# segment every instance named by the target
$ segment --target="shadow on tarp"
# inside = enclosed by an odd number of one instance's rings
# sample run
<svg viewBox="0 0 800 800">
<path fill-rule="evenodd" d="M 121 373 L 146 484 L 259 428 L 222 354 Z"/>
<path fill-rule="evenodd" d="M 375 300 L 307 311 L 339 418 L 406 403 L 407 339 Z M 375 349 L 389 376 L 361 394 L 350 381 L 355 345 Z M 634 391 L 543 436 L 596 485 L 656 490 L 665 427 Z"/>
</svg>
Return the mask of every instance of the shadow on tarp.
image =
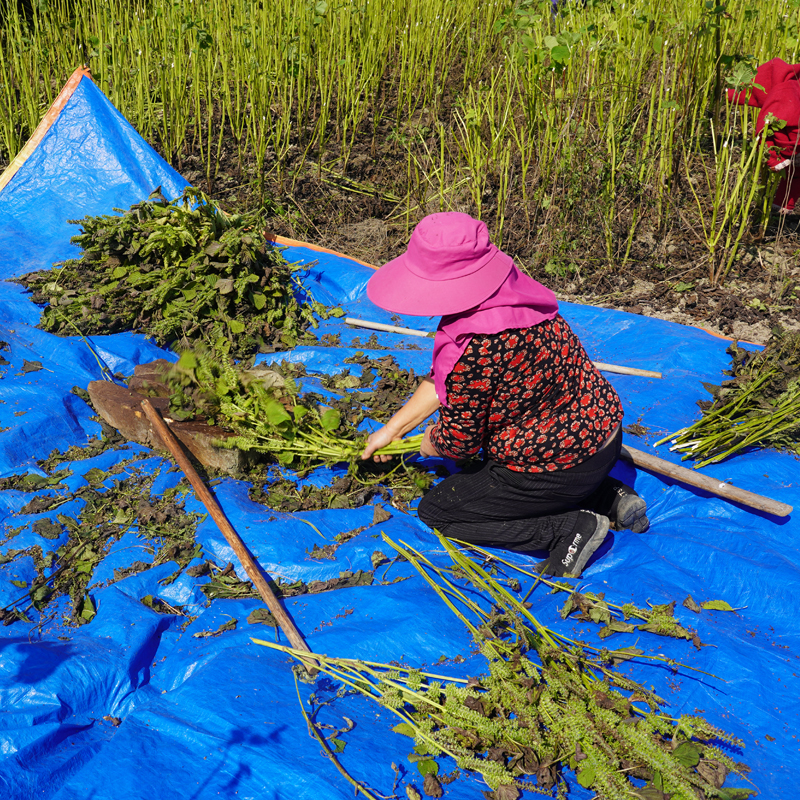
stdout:
<svg viewBox="0 0 800 800">
<path fill-rule="evenodd" d="M 246 622 L 260 601 L 206 600 L 200 591 L 203 580 L 183 576 L 166 588 L 158 583 L 175 568 L 166 563 L 109 586 L 92 587 L 98 617 L 77 630 L 60 625 L 63 601 L 54 617 L 0 629 L 0 787 L 8 800 L 55 799 L 259 797 L 325 800 L 352 796 L 352 788 L 320 753 L 302 718 L 289 658 L 251 643 L 251 637 L 273 640 L 275 629 Z M 776 520 L 619 464 L 614 471 L 647 498 L 652 525 L 648 534 L 618 533 L 588 569 L 580 584 L 618 603 L 677 602 L 679 621 L 696 628 L 705 647 L 697 650 L 688 642 L 622 634 L 602 643 L 617 648 L 635 644 L 688 665 L 676 673 L 662 666 L 628 663 L 619 667 L 667 698 L 669 714 L 698 713 L 746 741 L 743 755 L 764 798 L 792 797 L 798 766 L 798 633 L 791 600 L 800 593 L 800 531 L 796 519 Z M 0 193 L 0 274 L 7 280 L 74 254 L 68 220 L 130 206 L 161 185 L 166 195 L 176 196 L 186 183 L 143 142 L 88 78 L 77 82 L 62 111 Z M 409 663 L 462 677 L 484 669 L 462 625 L 409 565 L 395 565 L 372 585 L 294 598 L 285 604 L 313 650 L 331 655 Z M 36 461 L 98 433 L 91 411 L 69 388 L 102 377 L 98 361 L 80 338 L 57 338 L 34 328 L 40 313 L 15 283 L 0 283 L 0 340 L 10 342 L 0 383 L 0 475 L 37 470 Z M 596 360 L 663 371 L 663 380 L 610 375 L 626 409 L 625 423 L 643 425 L 647 433 L 627 443 L 676 462 L 675 455 L 650 443 L 695 419 L 703 381 L 718 382 L 727 363 L 726 342 L 694 329 L 614 311 L 564 303 L 561 310 Z M 314 544 L 332 543 L 337 533 L 370 524 L 373 508 L 278 514 L 248 500 L 246 484 L 227 479 L 214 488 L 229 518 L 270 576 L 284 580 L 333 578 L 344 570 L 370 569 L 372 552 L 392 553 L 380 534 L 422 549 L 436 563 L 445 563 L 438 544 L 414 515 L 391 509 L 391 519 L 363 531 L 324 562 L 309 558 Z M 406 758 L 412 742 L 391 731 L 393 716 L 362 698 L 338 697 L 329 679 L 298 686 L 302 699 L 312 691 L 331 701 L 319 713 L 323 723 L 345 728 L 345 716 L 355 722 L 339 760 L 353 776 L 390 795 L 399 764 L 403 785 L 422 781 Z M 304 361 L 310 372 L 339 372 L 347 355 L 372 347 L 422 374 L 428 370 L 432 340 L 349 328 L 340 320 L 326 320 L 319 331 L 340 334 L 341 346 L 305 348 L 272 357 Z M 285 255 L 308 266 L 308 283 L 317 301 L 341 304 L 349 316 L 397 323 L 363 294 L 371 269 L 343 256 L 291 245 Z M 797 459 L 770 451 L 749 453 L 704 470 L 716 478 L 794 505 L 800 502 Z M 112 369 L 129 375 L 136 364 L 171 356 L 136 334 L 91 338 L 94 349 Z M 559 618 L 558 611 L 566 597 L 535 590 L 532 611 L 547 626 L 600 643 L 587 628 Z M 241 567 L 209 520 L 197 532 L 206 556 Z M 7 531 L 19 526 L 17 514 L 33 493 L 1 492 L 0 520 Z M 9 580 L 31 580 L 34 565 L 22 559 L 11 572 L 0 566 L 1 597 L 25 593 Z M 109 553 L 100 575 L 142 558 L 132 538 Z M 192 617 L 156 614 L 139 601 L 144 594 L 159 595 L 188 609 Z M 738 611 L 693 614 L 679 604 L 689 594 L 697 601 L 725 599 Z M 471 775 L 445 787 L 448 799 L 475 798 L 483 786 Z M 158 475 L 156 493 L 173 486 L 159 458 L 140 462 Z M 431 330 L 436 320 L 406 317 L 397 324 Z M 74 462 L 66 484 L 78 487 L 87 466 Z M 54 547 L 25 528 L 18 541 Z M 42 371 L 22 373 L 25 361 L 42 361 Z M 121 457 L 147 458 L 145 448 L 133 448 Z M 572 780 L 572 798 L 591 796 Z M 237 629 L 209 636 L 233 618 Z M 186 510 L 203 510 L 190 493 Z M 15 547 L 12 538 L 0 545 L 0 554 Z M 529 567 L 530 559 L 512 555 L 508 559 Z M 454 765 L 441 758 L 444 773 Z"/>
</svg>

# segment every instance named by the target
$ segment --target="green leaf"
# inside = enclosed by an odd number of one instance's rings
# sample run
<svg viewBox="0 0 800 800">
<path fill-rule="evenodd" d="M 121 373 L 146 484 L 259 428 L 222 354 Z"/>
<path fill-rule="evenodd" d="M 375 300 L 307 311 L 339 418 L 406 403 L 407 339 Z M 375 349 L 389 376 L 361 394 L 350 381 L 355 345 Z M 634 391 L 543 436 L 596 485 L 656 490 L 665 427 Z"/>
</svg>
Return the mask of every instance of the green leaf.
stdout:
<svg viewBox="0 0 800 800">
<path fill-rule="evenodd" d="M 439 767 L 436 761 L 432 759 L 424 759 L 417 762 L 417 767 L 421 775 L 425 776 L 429 774 L 437 775 Z"/>
<path fill-rule="evenodd" d="M 327 432 L 331 432 L 337 429 L 341 422 L 341 415 L 338 410 L 330 408 L 325 411 L 320 417 L 320 421 L 324 430 Z"/>
<path fill-rule="evenodd" d="M 53 592 L 47 584 L 43 584 L 31 592 L 31 599 L 34 604 L 39 604 L 48 597 Z"/>
<path fill-rule="evenodd" d="M 596 770 L 594 766 L 590 764 L 586 764 L 577 775 L 578 784 L 585 788 L 590 788 L 593 784 L 596 778 Z"/>
<path fill-rule="evenodd" d="M 700 603 L 701 608 L 706 610 L 725 611 L 733 612 L 735 610 L 730 604 L 723 600 L 711 600 Z"/>
<path fill-rule="evenodd" d="M 335 754 L 341 754 L 345 749 L 346 745 L 345 741 L 336 737 L 331 737 L 328 741 L 333 745 L 333 750 Z"/>
<path fill-rule="evenodd" d="M 86 595 L 83 601 L 80 617 L 87 622 L 90 622 L 96 614 L 96 608 L 90 596 Z"/>
<path fill-rule="evenodd" d="M 185 370 L 192 370 L 196 368 L 198 364 L 196 356 L 190 351 L 188 350 L 182 353 L 177 363 L 178 367 Z"/>
<path fill-rule="evenodd" d="M 743 788 L 729 788 L 719 790 L 719 796 L 720 800 L 746 800 L 756 793 L 754 790 Z"/>
<path fill-rule="evenodd" d="M 691 742 L 682 742 L 673 752 L 673 757 L 685 767 L 690 768 L 694 767 L 699 763 L 701 755 L 701 751 L 699 746 Z"/>
<path fill-rule="evenodd" d="M 241 321 L 234 319 L 229 319 L 229 328 L 233 334 L 242 334 L 245 330 L 245 325 Z"/>
<path fill-rule="evenodd" d="M 599 624 L 601 622 L 610 622 L 610 611 L 605 603 L 601 603 L 596 605 L 589 610 L 589 615 L 592 621 Z"/>
<path fill-rule="evenodd" d="M 575 604 L 573 600 L 573 596 L 571 594 L 560 611 L 560 615 L 562 619 L 566 619 L 572 612 L 575 608 Z"/>
<path fill-rule="evenodd" d="M 27 588 L 27 584 L 25 581 L 15 580 L 10 580 L 9 583 L 19 588 Z"/>
<path fill-rule="evenodd" d="M 659 36 L 654 36 L 652 42 L 652 46 L 654 53 L 659 54 L 663 47 L 663 37 Z"/>
<path fill-rule="evenodd" d="M 254 307 L 258 310 L 262 310 L 266 305 L 266 296 L 262 293 L 253 293 L 252 297 Z"/>
<path fill-rule="evenodd" d="M 292 418 L 281 403 L 271 398 L 265 405 L 265 411 L 269 425 L 273 427 L 278 428 L 292 422 Z"/>
<path fill-rule="evenodd" d="M 118 279 L 124 277 L 128 272 L 128 268 L 124 266 L 118 266 L 113 270 L 112 274 L 113 278 Z"/>
<path fill-rule="evenodd" d="M 411 724 L 403 722 L 396 725 L 392 728 L 393 731 L 412 738 L 416 738 L 416 729 Z"/>
<path fill-rule="evenodd" d="M 553 48 L 550 52 L 551 59 L 555 62 L 561 64 L 568 62 L 570 54 L 569 48 L 563 45 Z"/>
</svg>

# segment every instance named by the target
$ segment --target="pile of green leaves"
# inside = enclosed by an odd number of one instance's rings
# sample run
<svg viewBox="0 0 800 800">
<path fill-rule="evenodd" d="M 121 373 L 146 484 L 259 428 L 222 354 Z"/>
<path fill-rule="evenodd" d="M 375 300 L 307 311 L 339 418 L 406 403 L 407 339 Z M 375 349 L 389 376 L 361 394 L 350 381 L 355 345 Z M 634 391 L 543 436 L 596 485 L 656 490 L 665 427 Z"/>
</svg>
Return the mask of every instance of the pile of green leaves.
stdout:
<svg viewBox="0 0 800 800">
<path fill-rule="evenodd" d="M 776 330 L 762 351 L 755 352 L 742 348 L 736 342 L 726 350 L 732 357 L 731 368 L 725 373 L 732 377 L 718 386 L 704 383 L 704 387 L 713 395 L 713 401 L 699 401 L 703 414 L 699 421 L 660 440 L 657 445 L 672 439 L 672 449 L 684 453 L 683 459 L 697 459 L 696 468 L 720 461 L 749 447 L 772 447 L 800 454 L 800 332 L 790 333 Z"/>
<path fill-rule="evenodd" d="M 488 673 L 463 680 L 403 666 L 314 656 L 319 668 L 347 689 L 374 700 L 400 718 L 393 730 L 413 738 L 415 745 L 409 760 L 417 764 L 428 797 L 442 797 L 437 758 L 450 756 L 461 769 L 480 774 L 492 791 L 484 795 L 495 800 L 518 800 L 523 790 L 566 796 L 565 768 L 575 771 L 578 783 L 605 800 L 699 800 L 706 798 L 741 800 L 754 793 L 748 789 L 722 788 L 729 773 L 743 775 L 749 769 L 731 758 L 720 745 L 742 747 L 744 743 L 700 717 L 686 714 L 675 719 L 660 712 L 665 701 L 646 687 L 619 672 L 614 666 L 642 654 L 633 648 L 611 651 L 575 642 L 542 626 L 521 601 L 487 570 L 441 536 L 440 544 L 454 562 L 451 569 L 439 568 L 414 549 L 383 538 L 421 574 L 448 607 L 464 622 L 487 663 Z M 303 658 L 303 654 L 260 640 L 253 641 Z M 376 796 L 359 783 L 362 793 Z"/>
<path fill-rule="evenodd" d="M 82 249 L 80 257 L 56 265 L 53 270 L 34 272 L 21 279 L 37 303 L 47 303 L 40 325 L 46 330 L 62 335 L 110 334 L 125 330 L 144 333 L 161 345 L 184 348 L 200 342 L 216 352 L 229 352 L 234 359 L 293 347 L 309 326 L 315 326 L 314 311 L 324 316 L 326 309 L 311 299 L 300 303 L 295 294 L 309 296 L 298 276 L 299 267 L 285 261 L 279 250 L 263 236 L 263 222 L 257 214 L 227 215 L 201 191 L 187 187 L 179 198 L 169 203 L 160 190 L 120 215 L 89 216 L 72 222 L 81 226 L 82 232 L 71 240 Z"/>
<path fill-rule="evenodd" d="M 327 406 L 321 406 L 318 395 L 300 395 L 297 382 L 268 369 L 243 370 L 207 351 L 197 349 L 183 353 L 179 361 L 162 378 L 169 392 L 171 414 L 175 419 L 203 418 L 210 424 L 225 428 L 237 434 L 223 441 L 224 446 L 270 454 L 281 464 L 304 472 L 323 464 L 358 463 L 367 436 L 358 431 L 357 426 L 363 417 L 363 412 L 346 399 L 329 401 Z M 384 448 L 383 453 L 398 454 L 418 451 L 421 437 L 413 436 Z"/>
</svg>

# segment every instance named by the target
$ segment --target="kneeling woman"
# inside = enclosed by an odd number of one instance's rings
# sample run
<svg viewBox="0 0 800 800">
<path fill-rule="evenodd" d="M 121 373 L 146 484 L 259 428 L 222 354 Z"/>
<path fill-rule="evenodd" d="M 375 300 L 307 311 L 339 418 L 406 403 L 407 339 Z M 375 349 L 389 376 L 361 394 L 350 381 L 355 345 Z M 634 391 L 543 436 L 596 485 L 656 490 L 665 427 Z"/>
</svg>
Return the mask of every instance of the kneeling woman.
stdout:
<svg viewBox="0 0 800 800">
<path fill-rule="evenodd" d="M 581 343 L 560 315 L 554 293 L 518 270 L 510 257 L 491 244 L 485 224 L 465 214 L 448 212 L 426 216 L 414 230 L 406 252 L 380 269 L 367 283 L 369 299 L 387 310 L 404 314 L 442 317 L 435 336 L 431 374 L 387 424 L 369 436 L 363 459 L 393 440 L 398 440 L 439 409 L 439 421 L 426 429 L 421 450 L 423 456 L 441 455 L 461 462 L 483 457 L 439 483 L 419 502 L 419 518 L 446 536 L 479 545 L 520 551 L 549 551 L 543 570 L 555 575 L 579 575 L 611 527 L 639 532 L 647 529 L 646 504 L 631 488 L 608 476 L 620 453 L 622 408 L 616 392 L 591 363 Z"/>
</svg>

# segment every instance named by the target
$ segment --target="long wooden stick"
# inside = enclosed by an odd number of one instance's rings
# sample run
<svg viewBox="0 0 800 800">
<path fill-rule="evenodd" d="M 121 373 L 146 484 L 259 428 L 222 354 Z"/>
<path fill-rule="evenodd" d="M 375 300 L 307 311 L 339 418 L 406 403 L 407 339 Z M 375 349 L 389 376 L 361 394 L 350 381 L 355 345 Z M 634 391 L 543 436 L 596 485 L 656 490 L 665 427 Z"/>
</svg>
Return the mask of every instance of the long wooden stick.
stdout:
<svg viewBox="0 0 800 800">
<path fill-rule="evenodd" d="M 620 457 L 643 469 L 704 490 L 728 500 L 780 517 L 788 516 L 793 510 L 792 506 L 771 499 L 718 480 L 633 448 L 623 445 Z"/>
<path fill-rule="evenodd" d="M 593 361 L 594 366 L 601 371 L 611 372 L 612 373 L 661 379 L 663 377 L 661 372 L 604 363 Z"/>
<path fill-rule="evenodd" d="M 424 337 L 433 337 L 433 332 L 400 327 L 378 322 L 346 317 L 345 323 L 358 327 L 387 332 Z M 662 378 L 661 372 L 647 370 L 598 362 L 592 362 L 599 370 L 614 373 L 645 377 Z"/>
<path fill-rule="evenodd" d="M 144 412 L 162 441 L 190 482 L 195 492 L 214 520 L 239 559 L 247 574 L 290 642 L 295 649 L 312 653 L 293 621 L 265 579 L 259 566 L 241 538 L 226 518 L 221 508 L 181 448 L 177 440 L 167 424 L 148 399 L 144 399 L 141 404 Z M 309 660 L 305 665 L 309 673 L 313 675 L 318 671 L 313 660 Z"/>
<path fill-rule="evenodd" d="M 378 322 L 348 317 L 343 321 L 348 324 L 358 327 L 387 332 L 432 338 L 435 333 L 426 331 L 400 327 Z"/>
</svg>

